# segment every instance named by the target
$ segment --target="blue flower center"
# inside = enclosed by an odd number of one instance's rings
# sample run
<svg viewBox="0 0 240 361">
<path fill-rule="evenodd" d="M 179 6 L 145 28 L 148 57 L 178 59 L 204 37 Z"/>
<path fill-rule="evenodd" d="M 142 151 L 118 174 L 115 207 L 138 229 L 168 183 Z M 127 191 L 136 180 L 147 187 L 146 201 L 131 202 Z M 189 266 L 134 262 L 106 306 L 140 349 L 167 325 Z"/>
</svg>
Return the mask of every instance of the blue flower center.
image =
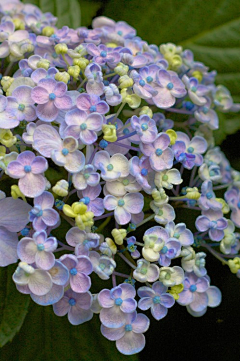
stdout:
<svg viewBox="0 0 240 361">
<path fill-rule="evenodd" d="M 52 55 L 52 56 L 55 60 L 58 56 L 56 52 L 53 52 Z"/>
<path fill-rule="evenodd" d="M 56 96 L 54 93 L 50 93 L 49 96 L 50 101 L 51 100 L 55 100 Z"/>
<path fill-rule="evenodd" d="M 23 111 L 24 111 L 25 107 L 25 105 L 23 104 L 19 104 L 18 109 L 18 110 Z"/>
<path fill-rule="evenodd" d="M 170 90 L 172 90 L 174 86 L 172 82 L 169 82 L 167 85 L 167 89 Z"/>
<path fill-rule="evenodd" d="M 124 301 L 120 298 L 116 298 L 115 300 L 115 304 L 118 306 L 122 306 L 121 305 L 123 302 Z"/>
<path fill-rule="evenodd" d="M 160 304 L 160 297 L 159 296 L 155 296 L 153 299 L 153 303 L 156 304 Z"/>
<path fill-rule="evenodd" d="M 130 133 L 129 129 L 126 128 L 123 130 L 123 134 L 126 135 Z"/>
<path fill-rule="evenodd" d="M 195 285 L 191 285 L 189 289 L 191 293 L 192 291 L 192 293 L 195 292 L 197 290 L 197 286 Z"/>
<path fill-rule="evenodd" d="M 213 198 L 213 194 L 210 192 L 209 191 L 206 195 L 207 199 L 209 199 Z"/>
<path fill-rule="evenodd" d="M 190 148 L 189 146 L 187 150 L 189 153 L 193 153 L 194 152 L 194 148 L 190 146 Z"/>
<path fill-rule="evenodd" d="M 76 304 L 76 300 L 72 298 L 70 298 L 68 302 L 71 306 L 74 306 Z"/>
<path fill-rule="evenodd" d="M 108 142 L 106 140 L 102 139 L 99 143 L 99 146 L 103 149 L 104 149 L 108 146 Z"/>
<path fill-rule="evenodd" d="M 72 268 L 71 270 L 70 268 L 70 274 L 74 276 L 77 275 L 77 269 L 76 268 Z"/>
<path fill-rule="evenodd" d="M 118 202 L 118 206 L 122 207 L 122 205 L 123 207 L 125 203 L 123 199 L 120 199 Z"/>
<path fill-rule="evenodd" d="M 151 83 L 153 80 L 154 79 L 150 76 L 147 76 L 146 81 L 149 83 Z"/>
<path fill-rule="evenodd" d="M 148 127 L 147 123 L 143 123 L 141 126 L 141 128 L 144 132 L 145 131 L 149 128 Z"/>
<path fill-rule="evenodd" d="M 86 123 L 82 123 L 80 126 L 81 131 L 82 130 L 86 130 L 87 128 L 87 127 Z"/>
<path fill-rule="evenodd" d="M 83 245 L 87 245 L 89 242 L 89 240 L 87 239 L 83 241 Z"/>
<path fill-rule="evenodd" d="M 212 177 L 216 175 L 217 175 L 217 171 L 213 170 L 212 169 L 209 173 L 210 176 Z"/>
<path fill-rule="evenodd" d="M 125 324 L 125 331 L 127 332 L 132 331 L 132 325 L 131 324 L 127 324 L 126 326 Z"/>
<path fill-rule="evenodd" d="M 90 112 L 96 112 L 96 106 L 93 105 L 89 108 Z"/>
<path fill-rule="evenodd" d="M 69 152 L 70 151 L 66 148 L 63 148 L 62 150 L 62 154 L 65 156 L 67 156 Z"/>
<path fill-rule="evenodd" d="M 105 51 L 101 51 L 100 56 L 105 58 L 107 56 L 107 52 Z"/>
<path fill-rule="evenodd" d="M 41 209 L 36 215 L 36 217 L 41 217 L 43 215 L 43 211 Z"/>
<path fill-rule="evenodd" d="M 102 271 L 106 268 L 106 265 L 103 263 L 101 263 L 100 262 L 99 267 Z"/>
<path fill-rule="evenodd" d="M 173 237 L 179 239 L 180 235 L 180 234 L 176 232 L 176 233 L 173 234 Z"/>
<path fill-rule="evenodd" d="M 83 202 L 86 206 L 87 205 L 90 203 L 90 198 L 86 196 L 86 197 L 83 198 L 79 201 Z"/>
<path fill-rule="evenodd" d="M 191 91 L 195 93 L 197 91 L 197 87 L 196 86 L 192 86 L 191 89 Z"/>
<path fill-rule="evenodd" d="M 158 148 L 157 148 L 155 152 L 155 153 L 157 156 L 161 156 L 163 152 L 162 149 Z"/>
<path fill-rule="evenodd" d="M 134 253 L 137 248 L 134 244 L 135 243 L 129 243 L 127 247 L 127 249 L 132 253 L 133 251 Z"/>
<path fill-rule="evenodd" d="M 148 172 L 149 171 L 145 168 L 144 167 L 141 171 L 141 175 L 143 176 L 147 176 Z"/>
<path fill-rule="evenodd" d="M 164 246 L 161 250 L 160 252 L 163 254 L 166 254 L 168 250 L 168 247 L 166 246 Z"/>
<path fill-rule="evenodd" d="M 209 108 L 205 106 L 202 107 L 202 112 L 205 114 L 207 114 L 209 110 Z"/>
<path fill-rule="evenodd" d="M 194 104 L 192 102 L 188 101 L 186 101 L 185 106 L 187 110 L 192 110 L 194 108 Z"/>
<path fill-rule="evenodd" d="M 107 169 L 108 171 L 112 171 L 114 167 L 112 166 L 114 165 L 111 164 L 107 165 Z"/>
<path fill-rule="evenodd" d="M 144 80 L 140 80 L 139 83 L 140 86 L 145 86 L 145 84 L 146 84 Z"/>
<path fill-rule="evenodd" d="M 38 252 L 39 251 L 43 251 L 45 248 L 44 244 L 38 244 L 37 247 Z"/>
<path fill-rule="evenodd" d="M 25 165 L 24 167 L 24 171 L 27 173 L 31 172 L 31 166 L 29 165 Z"/>
<path fill-rule="evenodd" d="M 118 31 L 117 33 L 120 37 L 121 35 L 122 37 L 123 33 L 122 31 Z"/>
<path fill-rule="evenodd" d="M 211 221 L 209 225 L 210 228 L 214 228 L 214 230 L 217 226 L 217 222 L 215 221 Z"/>
</svg>

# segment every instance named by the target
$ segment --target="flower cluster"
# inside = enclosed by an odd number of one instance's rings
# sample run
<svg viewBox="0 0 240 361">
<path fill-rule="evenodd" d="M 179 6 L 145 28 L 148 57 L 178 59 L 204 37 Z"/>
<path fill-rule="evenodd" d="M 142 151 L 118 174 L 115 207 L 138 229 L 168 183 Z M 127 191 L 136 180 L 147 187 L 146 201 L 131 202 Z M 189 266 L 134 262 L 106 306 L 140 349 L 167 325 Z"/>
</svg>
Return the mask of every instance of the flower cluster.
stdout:
<svg viewBox="0 0 240 361">
<path fill-rule="evenodd" d="M 216 71 L 211 71 L 202 63 L 195 61 L 192 52 L 174 44 L 150 45 L 135 34 L 136 30 L 123 21 L 117 22 L 105 17 L 94 18 L 92 29 L 63 27 L 59 30 L 55 25 L 57 19 L 49 13 L 43 14 L 36 6 L 15 2 L 1 4 L 0 53 L 2 65 L 0 96 L 0 175 L 2 187 L 0 191 L 0 267 L 19 262 L 12 278 L 19 292 L 27 294 L 39 305 L 53 305 L 53 312 L 60 317 L 66 315 L 73 326 L 90 321 L 95 313 L 100 317 L 102 335 L 111 341 L 116 341 L 116 347 L 124 355 L 134 354 L 144 349 L 145 337 L 151 318 L 160 321 L 176 303 L 186 306 L 187 311 L 194 316 L 202 316 L 209 307 L 218 306 L 221 301 L 221 291 L 211 284 L 205 266 L 206 248 L 240 278 L 239 235 L 235 227 L 240 228 L 240 173 L 232 169 L 221 150 L 214 145 L 213 131 L 219 127 L 218 112 L 239 111 L 240 105 L 234 103 L 228 90 L 223 85 L 214 85 Z M 106 282 L 106 287 L 93 295 L 91 291 L 93 273 Z M 178 209 L 184 210 L 186 216 L 177 224 Z M 196 224 L 189 230 L 191 217 Z M 136 310 L 149 311 L 148 316 Z"/>
</svg>

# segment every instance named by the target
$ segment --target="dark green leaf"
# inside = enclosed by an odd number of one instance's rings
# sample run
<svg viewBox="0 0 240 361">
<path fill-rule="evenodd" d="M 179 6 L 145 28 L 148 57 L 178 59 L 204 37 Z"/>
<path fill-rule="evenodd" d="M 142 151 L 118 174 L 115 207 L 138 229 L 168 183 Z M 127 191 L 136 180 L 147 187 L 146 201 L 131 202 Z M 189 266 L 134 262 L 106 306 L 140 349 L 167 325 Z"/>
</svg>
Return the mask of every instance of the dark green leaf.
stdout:
<svg viewBox="0 0 240 361">
<path fill-rule="evenodd" d="M 4 347 L 1 351 L 1 360 L 22 361 L 30 360 L 39 361 L 47 360 L 56 361 L 118 361 L 122 360 L 137 361 L 137 356 L 128 357 L 124 356 L 117 351 L 115 347 L 115 342 L 110 342 L 103 337 L 100 332 L 100 322 L 97 315 L 90 321 L 85 324 L 77 326 L 70 325 L 66 317 L 57 317 L 53 312 L 51 306 L 45 307 L 38 306 L 32 303 L 30 309 L 29 313 L 21 330 L 21 334 L 17 335 L 12 344 Z M 25 297 L 28 298 L 27 294 Z"/>
<path fill-rule="evenodd" d="M 12 340 L 15 335 L 20 329 L 23 323 L 28 310 L 29 301 L 29 297 L 25 295 L 20 294 L 16 289 L 14 282 L 12 280 L 12 275 L 15 269 L 16 269 L 16 265 L 12 265 L 7 268 L 1 268 L 0 271 L 0 347 L 4 346 L 7 342 Z"/>
</svg>

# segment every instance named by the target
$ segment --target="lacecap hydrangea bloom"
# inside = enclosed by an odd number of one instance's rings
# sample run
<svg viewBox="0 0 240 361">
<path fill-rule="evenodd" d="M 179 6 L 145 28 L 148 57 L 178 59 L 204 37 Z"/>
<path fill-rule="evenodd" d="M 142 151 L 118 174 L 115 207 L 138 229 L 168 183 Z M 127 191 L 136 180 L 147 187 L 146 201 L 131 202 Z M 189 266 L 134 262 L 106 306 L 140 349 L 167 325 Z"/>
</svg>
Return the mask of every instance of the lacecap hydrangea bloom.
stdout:
<svg viewBox="0 0 240 361">
<path fill-rule="evenodd" d="M 98 17 L 93 20 L 92 29 L 64 27 L 58 30 L 54 15 L 42 13 L 36 6 L 16 2 L 1 2 L 0 45 L 1 69 L 0 108 L 0 267 L 18 263 L 12 278 L 18 290 L 41 306 L 52 305 L 56 316 L 67 316 L 71 325 L 79 325 L 96 317 L 100 317 L 102 335 L 111 341 L 115 341 L 117 349 L 125 356 L 141 352 L 145 344 L 145 333 L 154 319 L 160 322 L 177 302 L 195 317 L 203 316 L 208 307 L 217 307 L 221 301 L 221 291 L 211 284 L 207 271 L 207 249 L 240 278 L 239 236 L 240 218 L 240 173 L 233 169 L 223 153 L 214 143 L 213 132 L 219 128 L 219 112 L 239 112 L 240 104 L 234 104 L 230 93 L 224 86 L 215 84 L 216 72 L 195 60 L 192 51 L 173 44 L 150 45 L 138 36 L 135 29 L 123 21 L 117 22 L 105 17 Z M 106 282 L 106 286 L 96 294 L 91 290 L 96 277 Z M 184 219 L 179 219 L 180 208 L 186 209 Z M 195 227 L 190 226 L 189 218 L 194 217 Z M 61 235 L 57 230 L 61 226 Z"/>
</svg>

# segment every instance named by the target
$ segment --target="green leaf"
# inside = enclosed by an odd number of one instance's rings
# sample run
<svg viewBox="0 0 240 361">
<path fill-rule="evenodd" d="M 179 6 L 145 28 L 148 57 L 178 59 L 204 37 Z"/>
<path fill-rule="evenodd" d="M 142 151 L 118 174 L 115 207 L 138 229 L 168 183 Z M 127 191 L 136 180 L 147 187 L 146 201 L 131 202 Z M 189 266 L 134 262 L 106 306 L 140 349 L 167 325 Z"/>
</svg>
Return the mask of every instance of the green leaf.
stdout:
<svg viewBox="0 0 240 361">
<path fill-rule="evenodd" d="M 26 3 L 30 3 L 35 5 L 39 7 L 43 13 L 48 12 L 50 12 L 55 15 L 58 19 L 57 25 L 59 28 L 65 25 L 70 26 L 68 27 L 76 28 L 80 26 L 81 24 L 81 16 L 80 1 L 76 0 L 67 0 L 63 1 L 53 0 L 25 0 L 22 2 Z"/>
<path fill-rule="evenodd" d="M 42 307 L 31 303 L 30 310 L 22 327 L 21 334 L 17 335 L 12 344 L 4 347 L 1 351 L 1 360 L 22 361 L 30 360 L 39 361 L 47 360 L 56 361 L 107 361 L 118 361 L 123 360 L 134 361 L 138 360 L 137 356 L 124 356 L 118 352 L 115 347 L 115 343 L 107 340 L 100 334 L 100 322 L 96 314 L 93 319 L 87 323 L 82 325 L 76 326 L 70 325 L 66 317 L 57 317 L 53 312 L 51 307 Z M 30 298 L 26 294 L 25 298 Z"/>
<path fill-rule="evenodd" d="M 113 7 L 113 2 L 109 1 L 106 6 L 103 14 L 117 20 L 124 20 L 137 29 L 137 34 L 150 43 L 154 43 L 158 45 L 162 43 L 172 42 L 183 46 L 184 49 L 190 49 L 193 51 L 195 60 L 200 61 L 207 65 L 212 70 L 217 70 L 217 74 L 216 82 L 225 86 L 229 89 L 235 101 L 240 101 L 239 91 L 240 77 L 240 63 L 239 59 L 240 49 L 240 27 L 239 4 L 239 0 L 211 0 L 207 1 L 197 0 L 170 0 L 166 2 L 165 0 L 153 0 L 149 3 L 144 0 L 115 0 Z M 227 116 L 224 123 L 223 116 L 221 116 L 221 125 L 224 124 L 225 134 L 222 128 L 215 136 L 218 141 L 223 139 L 226 135 L 234 132 L 239 129 L 240 115 L 235 114 L 231 122 L 234 126 L 228 128 L 229 122 Z M 217 138 L 218 134 L 221 138 Z"/>
<path fill-rule="evenodd" d="M 29 297 L 18 292 L 14 283 L 12 279 L 12 275 L 16 268 L 16 265 L 12 265 L 7 268 L 1 268 L 0 271 L 0 347 L 4 346 L 7 342 L 12 340 L 15 335 L 20 329 L 23 323 L 28 310 L 29 301 Z"/>
</svg>

